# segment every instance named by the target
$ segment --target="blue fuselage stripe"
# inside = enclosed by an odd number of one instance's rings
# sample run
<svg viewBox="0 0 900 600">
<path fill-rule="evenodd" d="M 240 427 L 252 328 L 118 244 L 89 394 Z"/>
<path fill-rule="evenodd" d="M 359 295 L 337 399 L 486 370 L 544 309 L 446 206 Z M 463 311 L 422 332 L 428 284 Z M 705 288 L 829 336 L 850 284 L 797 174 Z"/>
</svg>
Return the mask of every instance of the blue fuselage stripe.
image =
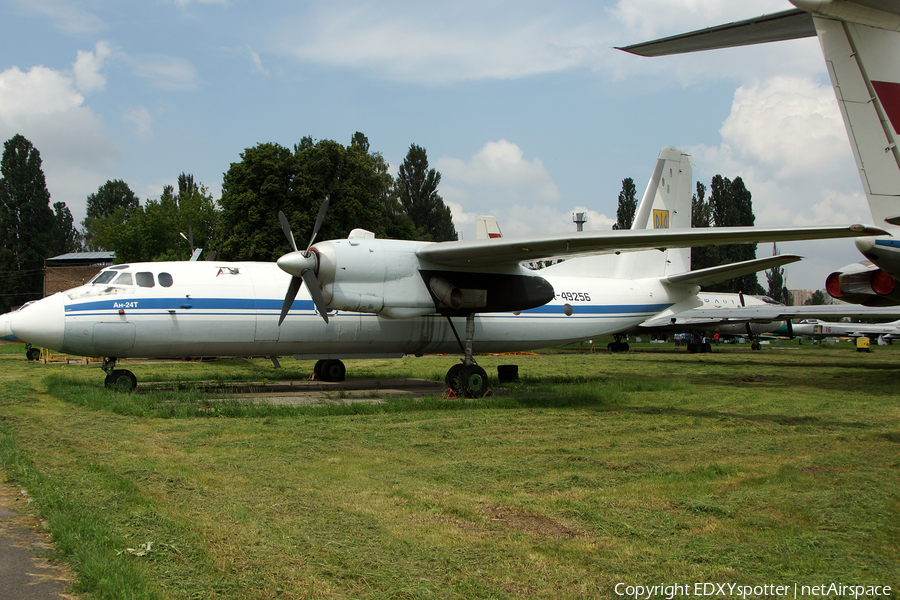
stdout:
<svg viewBox="0 0 900 600">
<path fill-rule="evenodd" d="M 134 300 L 114 299 L 67 304 L 65 310 L 67 315 L 90 316 L 114 314 L 121 310 L 128 314 L 145 314 L 162 311 L 188 311 L 192 314 L 227 315 L 240 315 L 249 313 L 280 313 L 283 300 L 276 299 L 220 298 L 145 298 Z M 642 304 L 598 305 L 576 303 L 572 305 L 575 315 L 588 315 L 604 317 L 630 315 L 654 315 L 668 308 L 671 304 Z M 565 306 L 558 304 L 548 304 L 522 312 L 527 315 L 553 315 L 563 313 Z M 299 311 L 316 311 L 313 302 L 309 300 L 295 300 L 290 310 Z"/>
</svg>

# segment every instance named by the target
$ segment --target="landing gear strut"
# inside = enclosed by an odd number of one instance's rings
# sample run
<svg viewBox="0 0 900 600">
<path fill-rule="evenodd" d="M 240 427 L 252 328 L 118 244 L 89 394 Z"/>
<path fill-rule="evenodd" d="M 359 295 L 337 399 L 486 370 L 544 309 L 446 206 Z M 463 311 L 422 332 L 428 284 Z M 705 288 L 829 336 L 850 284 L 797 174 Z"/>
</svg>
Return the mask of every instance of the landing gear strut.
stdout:
<svg viewBox="0 0 900 600">
<path fill-rule="evenodd" d="M 128 393 L 133 392 L 137 384 L 137 380 L 135 375 L 131 371 L 122 369 L 114 369 L 117 359 L 114 357 L 105 358 L 101 368 L 106 372 L 105 386 L 118 392 L 123 392 Z"/>
<path fill-rule="evenodd" d="M 40 356 L 40 349 L 36 348 L 33 348 L 31 344 L 27 342 L 26 347 L 26 358 L 30 361 L 35 361 L 39 360 Z"/>
<path fill-rule="evenodd" d="M 474 313 L 467 315 L 466 320 L 465 344 L 463 348 L 465 357 L 463 363 L 454 365 L 449 369 L 445 377 L 445 383 L 450 388 L 460 397 L 477 398 L 484 396 L 488 387 L 488 379 L 486 371 L 475 363 L 473 356 L 474 322 Z M 456 330 L 448 316 L 448 321 L 456 335 Z"/>
</svg>

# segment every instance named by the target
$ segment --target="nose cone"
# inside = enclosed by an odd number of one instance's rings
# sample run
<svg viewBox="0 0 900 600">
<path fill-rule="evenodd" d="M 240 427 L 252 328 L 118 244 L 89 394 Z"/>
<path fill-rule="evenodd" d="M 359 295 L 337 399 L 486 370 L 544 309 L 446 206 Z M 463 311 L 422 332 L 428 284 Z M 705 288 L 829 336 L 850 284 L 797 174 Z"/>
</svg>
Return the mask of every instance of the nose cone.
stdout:
<svg viewBox="0 0 900 600">
<path fill-rule="evenodd" d="M 65 329 L 65 323 L 64 302 L 62 294 L 57 293 L 25 307 L 11 315 L 10 322 L 10 327 L 13 334 L 22 340 L 33 345 L 58 351 L 62 349 Z"/>
<path fill-rule="evenodd" d="M 855 243 L 860 252 L 864 254 L 871 251 L 875 246 L 875 238 L 871 237 L 863 237 L 855 239 Z"/>
<path fill-rule="evenodd" d="M 315 269 L 317 264 L 315 252 L 295 251 L 282 256 L 277 261 L 277 265 L 284 271 L 294 276 L 299 277 L 306 271 Z"/>
<path fill-rule="evenodd" d="M 12 333 L 10 325 L 11 316 L 15 313 L 6 313 L 0 316 L 0 340 L 10 342 L 22 341 Z"/>
</svg>

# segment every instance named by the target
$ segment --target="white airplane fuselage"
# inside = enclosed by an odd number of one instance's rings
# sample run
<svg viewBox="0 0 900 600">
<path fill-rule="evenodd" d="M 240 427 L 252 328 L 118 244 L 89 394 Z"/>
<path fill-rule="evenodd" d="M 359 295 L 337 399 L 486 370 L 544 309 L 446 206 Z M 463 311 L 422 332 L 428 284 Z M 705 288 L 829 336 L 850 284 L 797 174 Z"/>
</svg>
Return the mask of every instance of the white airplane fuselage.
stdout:
<svg viewBox="0 0 900 600">
<path fill-rule="evenodd" d="M 458 353 L 461 347 L 447 319 L 436 312 L 403 318 L 389 318 L 377 313 L 330 310 L 328 323 L 323 322 L 306 290 L 301 290 L 282 326 L 278 326 L 279 313 L 291 277 L 271 262 L 181 262 L 139 263 L 104 270 L 101 274 L 115 272 L 115 279 L 100 284 L 97 278 L 91 283 L 50 296 L 10 315 L 11 332 L 34 345 L 76 355 L 124 358 L 244 355 L 284 356 L 293 354 L 299 358 L 344 358 L 401 356 L 405 354 Z M 658 278 L 626 280 L 597 277 L 545 277 L 555 291 L 555 298 L 543 306 L 519 312 L 477 314 L 475 321 L 474 350 L 478 352 L 524 351 L 577 341 L 626 329 L 694 295 L 697 287 L 662 284 Z M 458 335 L 463 339 L 466 317 L 452 317 Z M 428 293 L 420 277 L 414 277 L 407 285 L 421 288 L 418 293 Z M 117 282 L 121 273 L 130 273 L 133 284 Z"/>
</svg>

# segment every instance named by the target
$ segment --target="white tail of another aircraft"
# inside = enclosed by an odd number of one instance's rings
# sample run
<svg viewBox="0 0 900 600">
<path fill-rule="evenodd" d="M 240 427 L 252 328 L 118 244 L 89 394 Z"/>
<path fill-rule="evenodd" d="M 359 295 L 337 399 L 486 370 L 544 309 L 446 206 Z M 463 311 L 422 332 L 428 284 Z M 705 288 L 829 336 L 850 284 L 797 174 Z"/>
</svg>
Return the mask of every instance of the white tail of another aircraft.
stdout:
<svg viewBox="0 0 900 600">
<path fill-rule="evenodd" d="M 813 16 L 815 26 L 871 211 L 876 224 L 900 215 L 900 149 L 896 146 L 900 125 L 900 32 L 851 21 Z M 850 11 L 846 18 L 854 17 L 854 12 Z M 857 19 L 862 20 L 864 15 L 856 15 Z"/>
<path fill-rule="evenodd" d="M 659 56 L 813 36 L 818 36 L 875 224 L 883 225 L 886 218 L 900 224 L 900 203 L 900 148 L 896 145 L 900 126 L 900 3 L 865 0 L 790 0 L 799 8 L 631 46 L 620 49 L 643 56 Z"/>
</svg>

